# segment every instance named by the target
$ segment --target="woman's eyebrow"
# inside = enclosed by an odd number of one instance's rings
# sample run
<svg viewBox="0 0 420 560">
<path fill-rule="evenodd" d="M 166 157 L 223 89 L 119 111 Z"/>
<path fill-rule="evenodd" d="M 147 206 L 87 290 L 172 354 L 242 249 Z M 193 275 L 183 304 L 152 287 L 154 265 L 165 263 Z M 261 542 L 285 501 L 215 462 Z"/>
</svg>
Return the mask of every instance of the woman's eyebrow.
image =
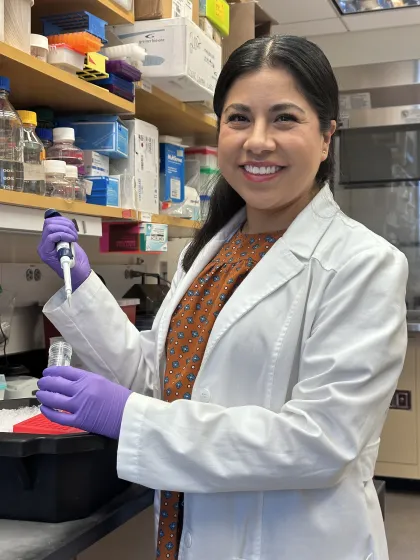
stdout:
<svg viewBox="0 0 420 560">
<path fill-rule="evenodd" d="M 270 106 L 269 112 L 281 112 L 293 110 L 300 112 L 301 114 L 305 114 L 305 112 L 302 108 L 297 105 L 293 103 L 281 103 L 273 105 L 271 108 Z M 248 106 L 240 103 L 234 103 L 225 108 L 224 113 L 230 110 L 234 110 L 246 113 L 250 113 L 252 109 Z"/>
</svg>

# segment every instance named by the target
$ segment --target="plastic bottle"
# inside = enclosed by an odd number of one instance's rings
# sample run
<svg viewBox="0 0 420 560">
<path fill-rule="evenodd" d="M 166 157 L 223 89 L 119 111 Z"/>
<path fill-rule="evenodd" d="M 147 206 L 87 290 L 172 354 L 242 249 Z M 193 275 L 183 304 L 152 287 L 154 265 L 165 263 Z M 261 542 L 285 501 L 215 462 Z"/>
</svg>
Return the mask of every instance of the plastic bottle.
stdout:
<svg viewBox="0 0 420 560">
<path fill-rule="evenodd" d="M 66 181 L 66 163 L 58 160 L 44 160 L 44 167 L 46 175 L 46 196 L 55 197 L 72 200 L 74 197 L 72 186 Z"/>
<path fill-rule="evenodd" d="M 0 76 L 0 188 L 8 190 L 19 191 L 23 191 L 24 185 L 23 144 L 23 128 L 22 123 L 17 113 L 10 103 L 8 98 L 10 91 L 10 82 L 8 78 Z"/>
<path fill-rule="evenodd" d="M 71 165 L 66 164 L 66 179 L 71 187 L 73 194 L 73 199 L 81 201 L 86 200 L 86 196 L 85 194 L 83 200 L 83 192 L 85 192 L 84 186 L 81 179 L 79 179 L 77 166 Z"/>
<path fill-rule="evenodd" d="M 24 136 L 24 192 L 43 195 L 45 194 L 45 171 L 43 165 L 43 161 L 45 158 L 45 150 L 41 141 L 36 135 L 35 130 L 37 123 L 37 117 L 35 112 L 22 110 L 18 112 L 23 124 Z"/>
<path fill-rule="evenodd" d="M 37 127 L 35 131 L 37 133 L 36 134 L 43 144 L 45 149 L 45 155 L 48 148 L 50 148 L 53 144 L 53 134 L 52 129 L 44 128 Z"/>
<path fill-rule="evenodd" d="M 48 367 L 61 366 L 70 366 L 72 355 L 72 346 L 63 339 L 58 337 L 53 339 L 49 349 Z"/>
<path fill-rule="evenodd" d="M 83 151 L 75 145 L 75 134 L 73 128 L 63 127 L 53 129 L 53 146 L 47 150 L 47 159 L 58 160 L 64 161 L 67 164 L 79 167 L 83 166 L 84 162 Z"/>
</svg>

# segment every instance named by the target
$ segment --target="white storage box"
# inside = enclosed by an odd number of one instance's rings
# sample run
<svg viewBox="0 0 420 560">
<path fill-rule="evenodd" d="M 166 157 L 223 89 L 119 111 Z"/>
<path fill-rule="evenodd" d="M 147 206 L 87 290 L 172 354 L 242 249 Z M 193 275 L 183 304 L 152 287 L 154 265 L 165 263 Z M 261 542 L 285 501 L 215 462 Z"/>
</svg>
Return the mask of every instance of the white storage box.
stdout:
<svg viewBox="0 0 420 560">
<path fill-rule="evenodd" d="M 48 63 L 74 74 L 79 71 L 83 70 L 85 56 L 82 54 L 77 52 L 67 45 L 63 44 L 58 44 L 54 45 L 50 45 L 47 59 Z"/>
<path fill-rule="evenodd" d="M 196 25 L 186 18 L 174 18 L 157 21 L 139 21 L 132 25 L 113 26 L 113 30 L 124 43 L 136 42 L 146 49 L 147 53 L 143 69 L 143 76 L 156 86 L 182 101 L 211 101 L 221 69 L 221 47 L 211 39 Z"/>
<path fill-rule="evenodd" d="M 124 159 L 114 160 L 111 165 L 111 172 L 114 174 L 122 174 L 126 173 L 135 177 L 138 210 L 145 212 L 155 213 L 159 213 L 159 135 L 157 127 L 149 123 L 136 119 L 124 121 L 124 125 L 128 127 L 128 159 Z"/>
</svg>

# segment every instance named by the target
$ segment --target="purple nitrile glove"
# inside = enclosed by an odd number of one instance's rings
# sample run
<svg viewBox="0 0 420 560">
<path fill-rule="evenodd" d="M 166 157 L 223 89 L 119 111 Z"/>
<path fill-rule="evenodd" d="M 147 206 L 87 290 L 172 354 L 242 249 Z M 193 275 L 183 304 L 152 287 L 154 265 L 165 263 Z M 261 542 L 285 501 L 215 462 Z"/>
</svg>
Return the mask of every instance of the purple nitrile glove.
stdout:
<svg viewBox="0 0 420 560">
<path fill-rule="evenodd" d="M 53 217 L 45 220 L 41 240 L 38 247 L 38 253 L 42 261 L 49 266 L 63 279 L 63 274 L 55 245 L 61 241 L 71 243 L 75 243 L 74 250 L 75 263 L 71 271 L 72 283 L 73 291 L 77 289 L 89 276 L 91 269 L 88 258 L 84 250 L 76 243 L 78 239 L 78 234 L 75 226 L 71 220 L 63 217 Z"/>
<path fill-rule="evenodd" d="M 44 377 L 39 380 L 38 384 L 39 390 L 36 395 L 41 404 L 41 411 L 48 419 L 61 425 L 74 427 L 89 432 L 102 435 L 114 439 L 119 438 L 123 414 L 126 403 L 132 392 L 127 388 L 112 382 L 99 375 L 67 366 L 57 366 L 46 369 L 43 373 Z"/>
</svg>

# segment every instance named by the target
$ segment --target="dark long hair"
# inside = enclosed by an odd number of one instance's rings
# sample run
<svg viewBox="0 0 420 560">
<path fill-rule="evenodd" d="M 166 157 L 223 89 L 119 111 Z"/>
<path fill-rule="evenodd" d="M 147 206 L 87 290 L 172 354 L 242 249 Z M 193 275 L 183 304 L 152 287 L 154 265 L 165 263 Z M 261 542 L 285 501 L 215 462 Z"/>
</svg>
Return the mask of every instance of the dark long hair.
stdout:
<svg viewBox="0 0 420 560">
<path fill-rule="evenodd" d="M 233 52 L 224 66 L 219 77 L 214 96 L 214 110 L 218 119 L 218 132 L 220 128 L 220 120 L 227 94 L 235 81 L 246 73 L 254 72 L 264 67 L 284 68 L 293 76 L 300 91 L 318 115 L 321 132 L 327 132 L 330 128 L 332 120 L 338 121 L 339 105 L 338 86 L 329 61 L 318 46 L 302 37 L 273 35 L 250 40 Z M 204 247 L 230 220 L 246 203 L 220 174 L 218 176 L 210 201 L 208 215 L 201 229 L 197 231 L 183 258 L 183 267 L 185 271 L 189 270 L 197 256 Z M 332 144 L 327 159 L 321 163 L 316 178 L 316 183 L 320 186 L 332 179 L 334 168 L 334 152 Z"/>
</svg>

